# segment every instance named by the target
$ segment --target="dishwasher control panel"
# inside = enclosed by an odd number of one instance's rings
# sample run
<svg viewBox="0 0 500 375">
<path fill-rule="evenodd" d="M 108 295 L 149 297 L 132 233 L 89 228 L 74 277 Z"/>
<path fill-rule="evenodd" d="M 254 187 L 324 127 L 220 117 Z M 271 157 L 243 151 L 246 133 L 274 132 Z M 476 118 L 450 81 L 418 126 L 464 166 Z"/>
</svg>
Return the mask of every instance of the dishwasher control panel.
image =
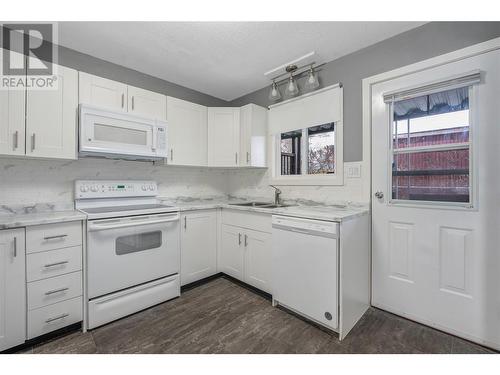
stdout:
<svg viewBox="0 0 500 375">
<path fill-rule="evenodd" d="M 336 237 L 338 234 L 338 223 L 336 222 L 323 221 L 319 220 L 301 218 L 278 215 L 272 215 L 272 224 L 273 228 L 277 228 L 287 230 L 294 231 L 307 234 L 313 234 L 326 235 L 330 237 Z"/>
</svg>

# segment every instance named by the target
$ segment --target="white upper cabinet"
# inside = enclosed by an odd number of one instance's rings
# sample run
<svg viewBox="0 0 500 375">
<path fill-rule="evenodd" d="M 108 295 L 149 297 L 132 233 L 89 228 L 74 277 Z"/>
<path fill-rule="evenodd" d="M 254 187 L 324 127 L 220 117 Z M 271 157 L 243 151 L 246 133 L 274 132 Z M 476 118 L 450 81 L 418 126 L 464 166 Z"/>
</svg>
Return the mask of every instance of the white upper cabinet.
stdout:
<svg viewBox="0 0 500 375">
<path fill-rule="evenodd" d="M 72 159 L 77 159 L 77 119 L 78 97 L 78 71 L 61 66 L 55 66 L 55 72 L 57 76 L 57 89 L 52 90 L 28 89 L 26 96 L 26 155 L 37 157 Z"/>
<path fill-rule="evenodd" d="M 0 351 L 10 348 L 23 343 L 26 338 L 26 297 L 25 258 L 25 236 L 24 229 L 13 229 L 11 230 L 0 230 L 0 322 Z"/>
<path fill-rule="evenodd" d="M 133 113 L 137 115 L 166 121 L 167 117 L 167 100 L 166 96 L 158 93 L 146 90 L 132 86 L 128 86 L 128 112 Z"/>
<path fill-rule="evenodd" d="M 267 109 L 253 104 L 244 105 L 240 110 L 241 136 L 240 151 L 241 149 L 240 166 L 266 167 L 267 131 Z"/>
<path fill-rule="evenodd" d="M 239 166 L 240 160 L 240 108 L 224 107 L 208 108 L 208 166 L 232 167 Z"/>
<path fill-rule="evenodd" d="M 167 109 L 166 96 L 158 93 L 146 90 L 115 81 L 92 75 L 84 72 L 79 72 L 79 87 L 80 103 L 91 105 L 116 111 L 121 111 L 135 114 L 143 117 L 165 121 L 167 117 L 166 114 Z"/>
<path fill-rule="evenodd" d="M 25 155 L 25 90 L 14 90 L 6 89 L 4 90 L 0 90 L 0 154 L 11 155 Z"/>
<path fill-rule="evenodd" d="M 169 164 L 180 165 L 207 166 L 207 107 L 171 97 L 167 97 L 167 117 L 168 129 L 169 151 Z"/>
<path fill-rule="evenodd" d="M 87 73 L 81 72 L 79 74 L 79 98 L 81 103 L 102 107 L 113 110 L 123 111 L 127 112 L 127 85 L 122 83 L 96 76 Z"/>
</svg>

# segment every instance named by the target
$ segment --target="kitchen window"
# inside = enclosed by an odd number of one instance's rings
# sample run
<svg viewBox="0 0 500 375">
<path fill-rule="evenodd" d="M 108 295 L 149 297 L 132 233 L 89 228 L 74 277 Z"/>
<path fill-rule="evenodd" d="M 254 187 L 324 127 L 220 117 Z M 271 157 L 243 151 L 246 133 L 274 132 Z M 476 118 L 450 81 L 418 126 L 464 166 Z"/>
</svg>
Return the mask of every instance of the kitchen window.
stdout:
<svg viewBox="0 0 500 375">
<path fill-rule="evenodd" d="M 392 172 L 391 181 L 392 201 L 433 202 L 452 204 L 470 205 L 472 201 L 472 182 L 471 133 L 470 98 L 473 86 L 464 86 L 391 102 L 391 166 Z"/>
</svg>

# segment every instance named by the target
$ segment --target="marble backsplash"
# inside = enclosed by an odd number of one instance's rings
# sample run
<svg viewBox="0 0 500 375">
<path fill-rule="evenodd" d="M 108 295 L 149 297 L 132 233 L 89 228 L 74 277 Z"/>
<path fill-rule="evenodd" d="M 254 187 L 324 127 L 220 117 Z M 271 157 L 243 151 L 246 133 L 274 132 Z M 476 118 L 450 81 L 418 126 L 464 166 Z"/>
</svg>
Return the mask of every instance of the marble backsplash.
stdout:
<svg viewBox="0 0 500 375">
<path fill-rule="evenodd" d="M 184 201 L 200 199 L 223 199 L 232 198 L 250 200 L 272 201 L 275 192 L 269 185 L 269 178 L 267 169 L 225 169 L 153 165 L 149 162 L 140 162 L 91 158 L 69 161 L 10 158 L 1 158 L 0 159 L 0 213 L 22 213 L 72 209 L 74 197 L 74 179 L 96 179 L 157 180 L 161 199 Z M 329 204 L 352 202 L 362 202 L 362 180 L 345 178 L 345 186 L 280 186 L 283 200 L 307 204 L 311 202 Z"/>
<path fill-rule="evenodd" d="M 62 210 L 72 208 L 74 199 L 74 180 L 81 179 L 98 179 L 153 180 L 158 182 L 159 194 L 164 197 L 204 197 L 208 196 L 221 197 L 227 197 L 227 171 L 218 169 L 153 165 L 149 162 L 139 162 L 90 158 L 73 161 L 38 160 L 32 159 L 0 158 L 0 213 L 19 212 L 34 212 L 53 209 Z"/>
</svg>

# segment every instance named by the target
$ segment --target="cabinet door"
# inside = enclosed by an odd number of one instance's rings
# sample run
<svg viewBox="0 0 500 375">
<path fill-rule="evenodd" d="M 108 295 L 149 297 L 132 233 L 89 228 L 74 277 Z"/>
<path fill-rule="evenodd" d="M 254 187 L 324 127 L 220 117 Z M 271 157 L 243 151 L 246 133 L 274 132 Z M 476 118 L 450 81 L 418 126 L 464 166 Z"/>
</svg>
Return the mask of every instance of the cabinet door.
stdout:
<svg viewBox="0 0 500 375">
<path fill-rule="evenodd" d="M 209 166 L 216 166 L 233 167 L 239 165 L 240 155 L 239 151 L 240 145 L 240 108 L 231 108 L 217 107 L 215 108 L 208 108 L 208 162 Z"/>
<path fill-rule="evenodd" d="M 25 89 L 14 90 L 6 88 L 0 91 L 0 154 L 13 155 L 25 155 Z M 11 58 L 23 60 L 24 56 L 11 51 L 2 50 L 2 53 L 11 53 Z"/>
<path fill-rule="evenodd" d="M 223 224 L 221 227 L 221 241 L 219 263 L 219 270 L 244 282 L 244 257 L 243 236 L 243 232 L 241 228 Z"/>
<path fill-rule="evenodd" d="M 240 128 L 241 134 L 240 149 L 241 155 L 240 162 L 240 166 L 266 167 L 267 136 L 267 109 L 253 104 L 249 104 L 240 108 Z"/>
<path fill-rule="evenodd" d="M 216 267 L 217 252 L 216 243 L 216 210 L 208 210 L 206 211 L 185 212 L 181 216 L 181 285 L 183 285 L 196 281 L 212 275 L 217 272 Z"/>
<path fill-rule="evenodd" d="M 158 93 L 146 90 L 132 86 L 128 86 L 128 112 L 151 119 L 156 119 L 166 121 L 167 117 L 167 105 L 166 96 Z"/>
<path fill-rule="evenodd" d="M 61 66 L 57 66 L 56 70 L 57 78 L 57 88 L 52 90 L 27 90 L 26 111 L 26 155 L 38 157 L 70 159 L 76 159 L 77 153 L 78 82 L 78 71 Z"/>
<path fill-rule="evenodd" d="M 267 233 L 250 230 L 245 230 L 244 236 L 245 256 L 245 282 L 271 294 L 270 275 L 271 263 L 272 259 L 271 254 L 271 242 L 272 238 L 270 233 Z"/>
<path fill-rule="evenodd" d="M 79 72 L 79 101 L 82 103 L 112 110 L 127 111 L 127 85 L 122 83 L 96 76 L 82 72 Z"/>
<path fill-rule="evenodd" d="M 0 233 L 0 333 L 0 351 L 24 343 L 26 336 L 26 299 L 25 292 L 26 288 L 25 277 L 25 256 L 24 229 L 15 229 L 13 230 L 1 230 Z"/>
<path fill-rule="evenodd" d="M 207 166 L 207 107 L 171 97 L 167 97 L 168 140 L 170 149 L 169 154 L 169 164 L 180 165 Z"/>
</svg>

